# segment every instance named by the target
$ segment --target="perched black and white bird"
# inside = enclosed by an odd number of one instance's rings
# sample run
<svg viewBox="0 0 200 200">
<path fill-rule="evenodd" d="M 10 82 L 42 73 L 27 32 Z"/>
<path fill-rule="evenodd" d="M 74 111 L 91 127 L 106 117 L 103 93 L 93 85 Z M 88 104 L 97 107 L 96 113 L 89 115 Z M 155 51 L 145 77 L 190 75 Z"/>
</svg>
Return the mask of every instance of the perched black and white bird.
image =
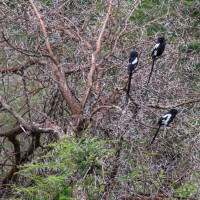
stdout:
<svg viewBox="0 0 200 200">
<path fill-rule="evenodd" d="M 152 145 L 160 129 L 160 127 L 164 125 L 164 126 L 168 126 L 174 119 L 176 116 L 176 114 L 179 112 L 175 109 L 172 109 L 170 110 L 161 117 L 158 122 L 159 127 L 158 128 L 154 136 L 153 140 L 152 140 L 150 145 Z"/>
<path fill-rule="evenodd" d="M 161 56 L 165 49 L 165 38 L 163 37 L 158 37 L 156 45 L 154 47 L 151 55 L 152 59 L 152 66 L 149 77 L 147 84 L 147 87 L 150 81 L 153 70 L 154 64 L 156 59 L 160 56 Z"/>
<path fill-rule="evenodd" d="M 133 72 L 137 66 L 139 59 L 138 54 L 137 52 L 133 50 L 130 54 L 129 62 L 128 66 L 128 70 L 129 76 L 128 83 L 127 96 L 129 97 L 130 88 L 131 84 L 131 80 Z"/>
</svg>

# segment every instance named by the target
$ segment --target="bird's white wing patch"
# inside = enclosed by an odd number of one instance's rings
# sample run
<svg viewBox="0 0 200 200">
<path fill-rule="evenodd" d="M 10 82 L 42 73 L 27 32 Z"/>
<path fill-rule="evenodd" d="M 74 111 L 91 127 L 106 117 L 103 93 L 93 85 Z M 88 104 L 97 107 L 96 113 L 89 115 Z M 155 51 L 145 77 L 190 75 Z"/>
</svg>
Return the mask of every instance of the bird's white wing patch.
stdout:
<svg viewBox="0 0 200 200">
<path fill-rule="evenodd" d="M 158 43 L 154 46 L 153 51 L 153 55 L 156 56 L 157 56 L 157 48 L 159 47 L 160 43 Z"/>
<path fill-rule="evenodd" d="M 156 56 L 157 56 L 157 50 L 154 50 L 154 51 L 153 55 Z"/>
<path fill-rule="evenodd" d="M 160 44 L 161 43 L 157 43 L 154 47 L 154 49 L 157 49 Z"/>
<path fill-rule="evenodd" d="M 162 117 L 163 118 L 162 123 L 165 125 L 167 125 L 171 117 L 171 114 L 167 114 Z"/>
<path fill-rule="evenodd" d="M 132 62 L 132 64 L 136 64 L 138 62 L 138 58 L 136 57 Z"/>
</svg>

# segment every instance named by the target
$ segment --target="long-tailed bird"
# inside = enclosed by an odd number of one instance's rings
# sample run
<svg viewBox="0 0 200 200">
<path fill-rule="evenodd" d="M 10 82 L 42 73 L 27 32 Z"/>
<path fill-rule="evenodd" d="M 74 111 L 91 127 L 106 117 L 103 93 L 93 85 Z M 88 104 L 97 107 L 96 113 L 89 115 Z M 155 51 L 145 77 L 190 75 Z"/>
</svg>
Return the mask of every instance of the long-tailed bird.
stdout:
<svg viewBox="0 0 200 200">
<path fill-rule="evenodd" d="M 162 125 L 163 126 L 167 126 L 173 121 L 176 116 L 176 114 L 179 112 L 175 109 L 172 109 L 170 110 L 161 117 L 158 122 L 159 127 L 158 128 L 155 134 L 153 139 L 150 144 L 151 145 L 152 145 Z"/>
<path fill-rule="evenodd" d="M 155 60 L 160 56 L 161 56 L 165 49 L 165 38 L 163 37 L 158 37 L 156 45 L 154 47 L 151 55 L 152 59 L 152 66 L 148 80 L 147 85 L 147 87 L 149 83 L 151 78 L 154 66 Z"/>
<path fill-rule="evenodd" d="M 133 72 L 137 66 L 139 59 L 138 54 L 134 49 L 130 54 L 128 68 L 129 77 L 128 82 L 127 97 L 129 97 L 130 88 L 131 84 L 131 80 Z"/>
</svg>

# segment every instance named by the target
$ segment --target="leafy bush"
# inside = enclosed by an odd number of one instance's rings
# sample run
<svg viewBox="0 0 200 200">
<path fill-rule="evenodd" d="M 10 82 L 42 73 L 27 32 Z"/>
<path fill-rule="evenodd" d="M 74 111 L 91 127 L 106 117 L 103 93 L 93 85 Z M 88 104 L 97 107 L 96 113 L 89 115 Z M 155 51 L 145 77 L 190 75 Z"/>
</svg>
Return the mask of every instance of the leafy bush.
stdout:
<svg viewBox="0 0 200 200">
<path fill-rule="evenodd" d="M 23 195 L 24 198 L 30 198 L 35 200 L 42 199 L 54 199 L 55 197 L 60 200 L 63 199 L 73 199 L 72 194 L 75 188 L 85 188 L 89 194 L 94 194 L 102 187 L 95 187 L 95 184 L 103 184 L 102 170 L 102 166 L 104 161 L 107 157 L 112 156 L 115 151 L 111 148 L 108 148 L 109 144 L 113 143 L 113 141 L 105 140 L 100 142 L 97 138 L 93 138 L 84 136 L 79 140 L 69 137 L 63 137 L 61 142 L 52 144 L 49 146 L 52 150 L 48 152 L 45 156 L 39 158 L 32 163 L 21 167 L 21 171 L 19 173 L 24 177 L 28 178 L 31 182 L 30 186 L 25 187 L 19 186 L 14 187 L 18 194 Z M 95 176 L 98 176 L 98 180 L 95 180 Z M 90 176 L 91 173 L 96 175 Z"/>
<path fill-rule="evenodd" d="M 198 190 L 198 186 L 197 183 L 191 183 L 193 184 L 186 183 L 174 191 L 174 196 L 177 196 L 181 198 L 186 198 L 193 197 L 196 193 L 197 195 Z"/>
</svg>

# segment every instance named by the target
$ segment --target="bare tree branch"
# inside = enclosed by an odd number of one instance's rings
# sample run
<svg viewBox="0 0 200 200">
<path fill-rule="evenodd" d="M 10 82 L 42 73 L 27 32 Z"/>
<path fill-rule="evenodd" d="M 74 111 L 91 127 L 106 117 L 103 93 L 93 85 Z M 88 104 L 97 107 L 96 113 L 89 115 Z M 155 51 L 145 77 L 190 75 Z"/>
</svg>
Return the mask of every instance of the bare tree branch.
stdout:
<svg viewBox="0 0 200 200">
<path fill-rule="evenodd" d="M 67 84 L 65 77 L 65 74 L 62 68 L 58 67 L 59 63 L 58 59 L 57 59 L 52 50 L 51 46 L 49 42 L 48 37 L 44 23 L 41 16 L 32 0 L 29 0 L 39 20 L 43 33 L 44 36 L 47 49 L 52 59 L 56 66 L 54 68 L 54 72 L 59 82 L 59 86 L 62 93 L 70 108 L 73 114 L 77 114 L 81 113 L 81 108 L 79 104 L 74 102 L 76 101 L 74 99 L 72 96 L 70 89 Z"/>
<path fill-rule="evenodd" d="M 33 65 L 38 64 L 43 65 L 47 65 L 47 62 L 45 60 L 33 59 L 31 60 L 30 60 L 23 64 L 22 65 L 8 68 L 4 67 L 0 69 L 0 73 L 4 74 L 5 73 L 16 73 L 17 71 L 26 69 Z"/>
<path fill-rule="evenodd" d="M 190 104 L 192 104 L 200 102 L 200 98 L 196 98 L 198 99 L 191 99 L 184 101 L 183 102 L 171 105 L 154 104 L 147 104 L 147 107 L 156 108 L 163 109 L 167 109 L 179 107 L 184 106 Z"/>
<path fill-rule="evenodd" d="M 95 52 L 92 53 L 92 62 L 91 60 L 92 65 L 89 73 L 87 79 L 87 85 L 85 94 L 81 102 L 81 106 L 83 109 L 85 105 L 90 93 L 92 86 L 92 80 L 94 73 L 96 69 L 96 57 L 99 52 L 100 52 L 101 48 L 101 44 L 103 35 L 105 31 L 105 29 L 111 14 L 112 2 L 112 0 L 109 0 L 108 10 L 106 16 L 105 20 L 102 27 L 98 38 L 96 44 L 96 48 Z"/>
<path fill-rule="evenodd" d="M 28 122 L 21 117 L 12 107 L 10 107 L 3 98 L 4 97 L 0 96 L 0 101 L 2 105 L 9 113 L 13 115 L 16 119 L 22 126 L 23 127 L 27 130 L 31 132 L 40 133 L 52 133 L 56 135 L 58 139 L 62 133 L 63 132 L 61 128 L 55 125 L 55 127 L 53 128 L 44 128 L 43 129 L 42 124 L 37 124 L 32 122 Z"/>
</svg>

